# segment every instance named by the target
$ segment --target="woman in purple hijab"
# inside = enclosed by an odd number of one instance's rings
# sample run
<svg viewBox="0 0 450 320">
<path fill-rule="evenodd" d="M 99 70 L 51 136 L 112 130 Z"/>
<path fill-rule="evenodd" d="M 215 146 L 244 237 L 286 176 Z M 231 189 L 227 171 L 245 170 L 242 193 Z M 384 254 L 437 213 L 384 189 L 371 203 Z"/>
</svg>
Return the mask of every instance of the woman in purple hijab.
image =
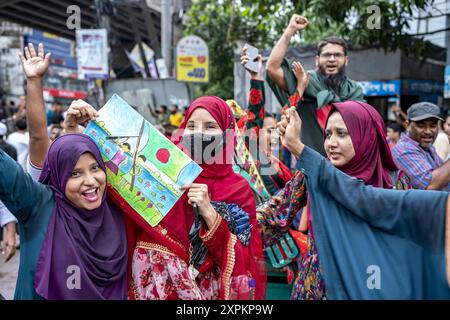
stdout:
<svg viewBox="0 0 450 320">
<path fill-rule="evenodd" d="M 35 182 L 10 158 L 0 150 L 0 198 L 18 219 L 21 238 L 21 261 L 15 295 L 15 299 L 126 299 L 127 242 L 124 223 L 119 209 L 107 201 L 105 168 L 99 150 L 89 137 L 82 134 L 69 134 L 56 139 L 50 147 L 39 182 Z"/>
</svg>

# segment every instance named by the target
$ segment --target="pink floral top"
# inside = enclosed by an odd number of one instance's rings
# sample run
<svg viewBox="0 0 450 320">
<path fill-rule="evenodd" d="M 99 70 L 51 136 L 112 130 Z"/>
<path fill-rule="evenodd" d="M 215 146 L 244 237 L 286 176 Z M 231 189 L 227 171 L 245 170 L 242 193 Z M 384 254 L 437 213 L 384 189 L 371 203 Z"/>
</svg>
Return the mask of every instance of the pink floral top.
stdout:
<svg viewBox="0 0 450 320">
<path fill-rule="evenodd" d="M 218 299 L 220 282 L 220 271 L 217 267 L 211 271 L 198 274 L 195 278 L 190 274 L 188 266 L 183 260 L 172 254 L 159 251 L 141 246 L 137 246 L 133 254 L 132 273 L 132 277 L 129 291 L 134 292 L 135 300 L 209 300 Z"/>
</svg>

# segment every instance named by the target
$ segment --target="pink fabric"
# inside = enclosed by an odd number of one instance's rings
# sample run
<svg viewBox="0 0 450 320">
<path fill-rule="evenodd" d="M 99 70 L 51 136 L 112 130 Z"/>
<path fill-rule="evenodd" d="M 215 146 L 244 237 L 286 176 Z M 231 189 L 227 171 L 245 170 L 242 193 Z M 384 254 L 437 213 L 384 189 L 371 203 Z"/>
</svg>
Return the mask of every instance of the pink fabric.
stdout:
<svg viewBox="0 0 450 320">
<path fill-rule="evenodd" d="M 136 248 L 133 255 L 131 288 L 130 289 L 136 300 L 212 300 L 218 299 L 220 283 L 220 273 L 218 269 L 213 269 L 198 275 L 195 280 L 190 277 L 187 264 L 183 260 L 176 256 L 149 249 L 141 248 Z"/>
</svg>

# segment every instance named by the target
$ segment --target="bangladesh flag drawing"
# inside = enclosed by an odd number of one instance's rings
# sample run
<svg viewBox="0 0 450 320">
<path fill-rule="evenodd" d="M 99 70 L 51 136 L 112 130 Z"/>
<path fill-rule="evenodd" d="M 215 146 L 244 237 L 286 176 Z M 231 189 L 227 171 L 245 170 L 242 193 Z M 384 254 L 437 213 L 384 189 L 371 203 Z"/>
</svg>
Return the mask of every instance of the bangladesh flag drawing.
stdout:
<svg viewBox="0 0 450 320">
<path fill-rule="evenodd" d="M 90 122 L 84 133 L 90 136 L 100 149 L 107 171 L 108 182 L 127 202 L 139 215 L 153 227 L 157 225 L 170 210 L 182 194 L 180 187 L 192 183 L 202 170 L 198 165 L 155 128 L 121 98 L 117 95 L 113 95 L 109 101 L 99 110 L 97 119 Z"/>
</svg>

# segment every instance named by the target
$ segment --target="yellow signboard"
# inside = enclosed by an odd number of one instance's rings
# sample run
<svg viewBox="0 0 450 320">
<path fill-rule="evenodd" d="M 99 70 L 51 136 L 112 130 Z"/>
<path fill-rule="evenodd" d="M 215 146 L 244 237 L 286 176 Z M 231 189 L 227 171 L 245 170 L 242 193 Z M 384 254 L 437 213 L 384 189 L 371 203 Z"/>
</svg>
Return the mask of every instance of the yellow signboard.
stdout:
<svg viewBox="0 0 450 320">
<path fill-rule="evenodd" d="M 209 82 L 209 51 L 205 42 L 199 36 L 188 36 L 181 39 L 177 45 L 176 64 L 177 81 L 201 83 L 205 83 Z"/>
</svg>

